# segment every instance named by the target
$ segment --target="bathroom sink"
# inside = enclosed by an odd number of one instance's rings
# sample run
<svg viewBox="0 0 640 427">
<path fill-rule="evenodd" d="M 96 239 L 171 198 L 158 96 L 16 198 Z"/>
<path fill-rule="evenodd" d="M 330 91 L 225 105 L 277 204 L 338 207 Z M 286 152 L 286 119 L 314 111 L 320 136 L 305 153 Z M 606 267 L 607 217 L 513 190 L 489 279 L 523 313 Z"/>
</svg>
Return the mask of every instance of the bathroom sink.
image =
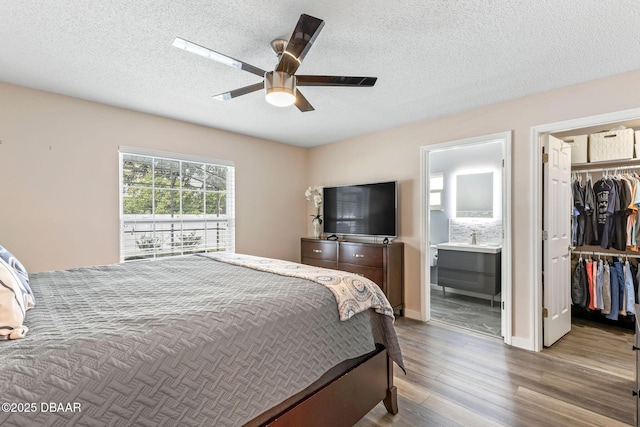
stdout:
<svg viewBox="0 0 640 427">
<path fill-rule="evenodd" d="M 438 249 L 447 250 L 454 250 L 472 252 L 476 252 L 491 253 L 493 254 L 501 252 L 501 243 L 481 243 L 477 244 L 454 242 L 449 242 L 445 243 L 436 244 Z"/>
</svg>

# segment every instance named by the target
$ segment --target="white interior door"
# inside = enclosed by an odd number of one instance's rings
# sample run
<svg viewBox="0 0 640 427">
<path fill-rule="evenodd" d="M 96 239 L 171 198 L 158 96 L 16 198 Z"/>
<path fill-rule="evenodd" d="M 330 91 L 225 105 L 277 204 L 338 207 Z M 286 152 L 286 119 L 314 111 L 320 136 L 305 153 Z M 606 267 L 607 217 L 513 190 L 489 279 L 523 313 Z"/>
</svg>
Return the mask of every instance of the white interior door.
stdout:
<svg viewBox="0 0 640 427">
<path fill-rule="evenodd" d="M 543 244 L 543 346 L 550 346 L 571 330 L 571 282 L 570 259 L 571 227 L 571 150 L 569 145 L 547 133 L 544 137 L 544 149 L 549 158 L 544 164 L 544 199 L 543 228 L 545 232 Z"/>
</svg>

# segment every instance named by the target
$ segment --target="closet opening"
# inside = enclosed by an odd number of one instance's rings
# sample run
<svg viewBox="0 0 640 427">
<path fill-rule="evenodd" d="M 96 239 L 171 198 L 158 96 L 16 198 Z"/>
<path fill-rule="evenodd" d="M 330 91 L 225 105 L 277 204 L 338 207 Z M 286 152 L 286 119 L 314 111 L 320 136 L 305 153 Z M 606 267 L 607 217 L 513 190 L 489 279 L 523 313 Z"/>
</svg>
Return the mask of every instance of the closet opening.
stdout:
<svg viewBox="0 0 640 427">
<path fill-rule="evenodd" d="M 636 159 L 604 164 L 594 168 L 594 163 L 572 163 L 572 177 L 571 182 L 572 198 L 571 283 L 572 316 L 591 320 L 630 330 L 635 330 L 635 306 L 638 302 L 638 283 L 640 278 L 638 269 L 640 230 L 640 159 Z"/>
<path fill-rule="evenodd" d="M 534 128 L 533 177 L 537 185 L 534 191 L 534 231 L 539 237 L 533 241 L 534 250 L 533 335 L 535 339 L 533 351 L 543 351 L 551 357 L 578 360 L 583 368 L 604 372 L 621 387 L 637 391 L 640 386 L 638 372 L 640 353 L 634 350 L 637 345 L 637 317 L 640 313 L 639 297 L 640 225 L 640 109 L 541 126 Z M 635 398 L 636 412 L 640 413 L 640 405 Z M 620 402 L 626 406 L 630 411 L 630 402 Z"/>
<path fill-rule="evenodd" d="M 566 347 L 577 333 L 607 332 L 606 336 L 614 340 L 622 340 L 623 357 L 635 357 L 631 349 L 635 324 L 635 304 L 638 298 L 637 279 L 637 264 L 640 254 L 634 234 L 639 224 L 635 203 L 635 195 L 640 196 L 637 177 L 640 173 L 640 153 L 636 155 L 635 134 L 640 128 L 640 109 L 635 109 L 534 127 L 531 134 L 536 144 L 532 145 L 532 176 L 534 180 L 532 238 L 534 261 L 532 292 L 532 351 L 558 351 Z M 617 306 L 611 307 L 611 278 L 618 293 Z M 620 134 L 632 135 L 632 140 L 621 143 L 617 140 Z M 613 197 L 617 188 L 625 199 L 621 200 Z M 625 149 L 621 152 L 611 142 L 619 143 Z M 590 136 L 596 143 L 589 147 Z M 607 189 L 611 192 L 611 209 Z M 609 312 L 617 307 L 617 313 Z"/>
</svg>

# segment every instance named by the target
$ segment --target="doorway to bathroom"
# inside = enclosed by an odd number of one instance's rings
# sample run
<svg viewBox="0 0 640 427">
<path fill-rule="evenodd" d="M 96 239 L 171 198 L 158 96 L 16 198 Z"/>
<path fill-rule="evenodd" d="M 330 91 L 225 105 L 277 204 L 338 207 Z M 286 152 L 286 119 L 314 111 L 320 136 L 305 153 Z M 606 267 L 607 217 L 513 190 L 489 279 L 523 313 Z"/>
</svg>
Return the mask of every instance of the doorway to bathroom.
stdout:
<svg viewBox="0 0 640 427">
<path fill-rule="evenodd" d="M 422 147 L 423 231 L 423 280 L 424 320 L 432 320 L 452 326 L 499 338 L 510 344 L 511 330 L 511 290 L 510 199 L 510 158 L 511 132 L 489 135 Z"/>
</svg>

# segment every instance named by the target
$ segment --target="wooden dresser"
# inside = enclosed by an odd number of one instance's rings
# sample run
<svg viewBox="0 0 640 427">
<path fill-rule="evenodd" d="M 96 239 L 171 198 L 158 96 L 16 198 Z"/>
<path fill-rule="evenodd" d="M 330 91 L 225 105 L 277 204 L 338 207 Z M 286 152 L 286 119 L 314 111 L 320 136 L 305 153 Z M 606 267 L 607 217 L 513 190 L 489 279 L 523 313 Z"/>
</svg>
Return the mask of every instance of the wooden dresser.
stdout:
<svg viewBox="0 0 640 427">
<path fill-rule="evenodd" d="M 323 240 L 308 238 L 301 238 L 301 262 L 305 264 L 351 272 L 365 277 L 378 284 L 388 299 L 395 312 L 401 316 L 404 314 L 404 244 L 400 242 L 394 242 L 386 244 L 369 243 Z"/>
</svg>

